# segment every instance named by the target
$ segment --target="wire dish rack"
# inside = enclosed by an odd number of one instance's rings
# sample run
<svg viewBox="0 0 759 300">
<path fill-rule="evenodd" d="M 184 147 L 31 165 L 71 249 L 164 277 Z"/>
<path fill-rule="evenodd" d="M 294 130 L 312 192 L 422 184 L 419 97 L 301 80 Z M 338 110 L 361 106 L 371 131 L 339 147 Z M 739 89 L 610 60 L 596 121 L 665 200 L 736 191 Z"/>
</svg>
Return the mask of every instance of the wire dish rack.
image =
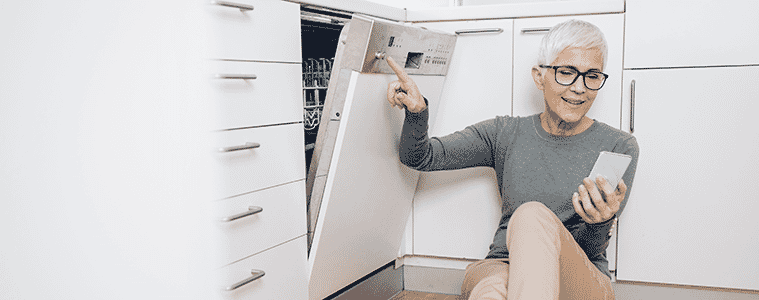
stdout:
<svg viewBox="0 0 759 300">
<path fill-rule="evenodd" d="M 334 62 L 334 58 L 308 58 L 302 63 L 303 73 L 303 102 L 304 130 L 313 130 L 318 128 L 321 118 L 324 105 L 324 101 L 326 97 L 326 92 L 329 82 L 332 66 Z"/>
</svg>

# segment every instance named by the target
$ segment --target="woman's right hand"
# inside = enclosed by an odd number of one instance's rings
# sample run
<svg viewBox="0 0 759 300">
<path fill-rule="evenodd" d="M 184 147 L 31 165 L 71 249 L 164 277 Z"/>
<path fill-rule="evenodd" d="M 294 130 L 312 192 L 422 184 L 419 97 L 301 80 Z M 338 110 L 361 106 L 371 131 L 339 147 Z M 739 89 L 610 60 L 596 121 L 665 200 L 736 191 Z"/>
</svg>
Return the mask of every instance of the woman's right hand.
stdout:
<svg viewBox="0 0 759 300">
<path fill-rule="evenodd" d="M 394 81 L 389 84 L 387 92 L 387 100 L 393 107 L 406 108 L 409 112 L 416 113 L 423 112 L 426 108 L 426 104 L 424 99 L 415 83 L 403 69 L 403 68 L 394 61 L 392 57 L 388 56 L 386 58 L 387 62 L 391 68 L 396 74 L 399 80 Z"/>
</svg>

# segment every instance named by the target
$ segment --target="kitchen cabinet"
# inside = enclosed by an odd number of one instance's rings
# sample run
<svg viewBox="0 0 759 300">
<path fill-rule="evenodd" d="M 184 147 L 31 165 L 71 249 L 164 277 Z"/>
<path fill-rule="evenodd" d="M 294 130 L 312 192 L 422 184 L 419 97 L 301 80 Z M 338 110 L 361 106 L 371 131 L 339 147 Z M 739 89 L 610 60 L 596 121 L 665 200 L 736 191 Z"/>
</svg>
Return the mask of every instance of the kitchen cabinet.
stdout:
<svg viewBox="0 0 759 300">
<path fill-rule="evenodd" d="M 215 288 L 209 285 L 212 272 L 211 225 L 207 208 L 213 188 L 210 128 L 212 106 L 207 97 L 204 49 L 207 45 L 201 5 L 196 1 L 131 2 L 74 0 L 57 2 L 4 2 L 0 15 L 0 35 L 3 39 L 0 103 L 0 195 L 4 207 L 0 210 L 0 235 L 4 236 L 0 250 L 0 279 L 3 299 L 210 299 Z"/>
<path fill-rule="evenodd" d="M 412 229 L 407 226 L 403 252 L 408 254 L 453 257 L 482 258 L 486 255 L 500 218 L 500 196 L 497 188 L 495 172 L 487 167 L 461 170 L 422 173 L 414 196 Z M 430 136 L 441 136 L 464 128 L 469 125 L 500 115 L 511 115 L 511 60 L 513 19 L 501 20 L 448 22 L 417 24 L 420 26 L 452 33 L 488 29 L 484 32 L 459 34 L 442 93 L 435 120 L 430 125 Z"/>
<path fill-rule="evenodd" d="M 626 0 L 625 52 L 625 68 L 689 67 L 694 66 L 753 65 L 759 64 L 759 52 L 754 50 L 759 46 L 759 40 L 753 37 L 759 36 L 759 28 L 756 14 L 759 10 L 759 1 L 698 1 L 676 0 L 665 1 L 649 0 Z"/>
<path fill-rule="evenodd" d="M 216 297 L 226 299 L 305 299 L 307 295 L 306 231 L 305 170 L 300 41 L 300 8 L 298 4 L 274 0 L 245 0 L 237 2 L 217 1 L 205 8 L 211 43 L 209 68 L 214 76 L 208 79 L 210 99 L 214 105 L 214 140 L 219 153 L 214 153 L 214 174 L 217 181 L 211 201 L 215 225 L 213 242 L 216 246 L 215 266 L 222 269 L 216 273 L 216 284 L 225 289 L 216 293 Z"/>
<path fill-rule="evenodd" d="M 758 186 L 759 182 L 753 174 L 759 167 L 759 136 L 750 132 L 759 105 L 754 99 L 759 90 L 756 80 L 759 75 L 759 67 L 721 67 L 717 68 L 701 68 L 638 70 L 625 70 L 625 98 L 629 99 L 634 92 L 633 124 L 626 120 L 625 127 L 633 129 L 641 150 L 635 181 L 626 210 L 619 220 L 618 260 L 617 279 L 622 280 L 755 290 L 759 289 L 759 259 L 757 255 L 759 230 L 755 223 L 755 214 L 759 209 L 752 187 Z"/>
</svg>

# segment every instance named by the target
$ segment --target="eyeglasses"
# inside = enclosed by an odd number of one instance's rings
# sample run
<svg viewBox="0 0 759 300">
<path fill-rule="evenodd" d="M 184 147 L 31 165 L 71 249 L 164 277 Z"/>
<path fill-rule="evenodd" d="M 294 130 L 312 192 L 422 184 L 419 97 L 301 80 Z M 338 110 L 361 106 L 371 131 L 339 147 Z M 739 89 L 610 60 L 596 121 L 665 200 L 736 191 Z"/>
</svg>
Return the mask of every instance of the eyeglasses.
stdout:
<svg viewBox="0 0 759 300">
<path fill-rule="evenodd" d="M 566 86 L 573 85 L 579 76 L 583 76 L 583 80 L 585 87 L 591 90 L 597 90 L 601 89 L 609 75 L 596 71 L 579 72 L 579 70 L 572 66 L 561 66 L 539 65 L 543 68 L 551 68 L 555 70 L 555 79 L 557 83 Z"/>
</svg>

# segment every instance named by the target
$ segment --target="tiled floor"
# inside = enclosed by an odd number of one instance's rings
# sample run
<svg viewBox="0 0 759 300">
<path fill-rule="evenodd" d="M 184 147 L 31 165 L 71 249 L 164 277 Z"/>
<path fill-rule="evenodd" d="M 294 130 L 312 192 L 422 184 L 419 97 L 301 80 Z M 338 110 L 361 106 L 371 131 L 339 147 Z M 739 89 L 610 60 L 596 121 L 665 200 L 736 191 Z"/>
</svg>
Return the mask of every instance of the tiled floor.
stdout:
<svg viewBox="0 0 759 300">
<path fill-rule="evenodd" d="M 397 294 L 389 300 L 458 300 L 458 295 L 452 295 L 429 293 L 413 291 L 402 291 Z"/>
</svg>

